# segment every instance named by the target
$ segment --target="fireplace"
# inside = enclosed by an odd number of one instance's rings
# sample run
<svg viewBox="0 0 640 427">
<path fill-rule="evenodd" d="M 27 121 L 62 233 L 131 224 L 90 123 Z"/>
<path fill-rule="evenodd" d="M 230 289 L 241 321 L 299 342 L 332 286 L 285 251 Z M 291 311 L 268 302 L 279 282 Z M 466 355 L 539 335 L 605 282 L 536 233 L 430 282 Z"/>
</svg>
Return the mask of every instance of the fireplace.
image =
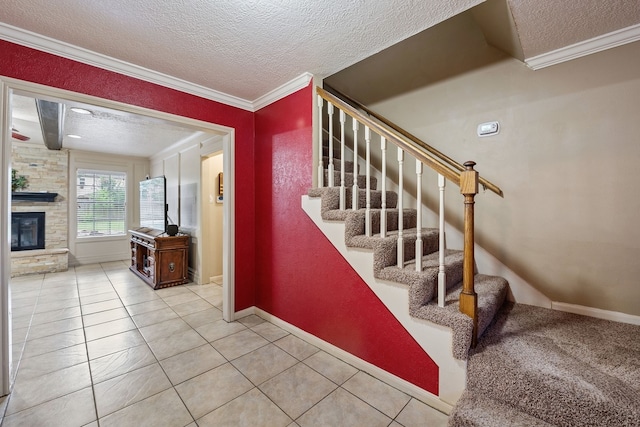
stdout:
<svg viewBox="0 0 640 427">
<path fill-rule="evenodd" d="M 45 212 L 12 212 L 11 217 L 11 251 L 20 251 L 40 249 L 45 249 Z"/>
</svg>

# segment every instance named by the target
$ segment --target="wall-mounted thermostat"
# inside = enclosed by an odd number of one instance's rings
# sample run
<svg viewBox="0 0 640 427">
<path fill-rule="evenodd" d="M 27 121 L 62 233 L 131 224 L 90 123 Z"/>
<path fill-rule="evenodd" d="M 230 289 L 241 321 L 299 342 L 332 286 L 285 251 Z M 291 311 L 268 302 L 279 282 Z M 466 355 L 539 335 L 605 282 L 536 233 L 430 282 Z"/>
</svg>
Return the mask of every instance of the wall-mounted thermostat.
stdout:
<svg viewBox="0 0 640 427">
<path fill-rule="evenodd" d="M 492 136 L 499 133 L 499 124 L 496 120 L 495 121 L 483 123 L 478 125 L 477 130 L 477 135 L 480 137 Z"/>
</svg>

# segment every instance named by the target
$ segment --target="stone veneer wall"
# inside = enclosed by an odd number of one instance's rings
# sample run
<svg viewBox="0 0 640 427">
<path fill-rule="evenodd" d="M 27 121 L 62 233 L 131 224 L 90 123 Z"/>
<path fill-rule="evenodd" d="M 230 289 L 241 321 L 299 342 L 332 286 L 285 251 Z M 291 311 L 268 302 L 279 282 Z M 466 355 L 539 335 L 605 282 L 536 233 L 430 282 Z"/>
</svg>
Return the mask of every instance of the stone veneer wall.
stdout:
<svg viewBox="0 0 640 427">
<path fill-rule="evenodd" d="M 45 250 L 21 251 L 11 252 L 11 277 L 29 274 L 63 271 L 68 270 L 68 176 L 69 154 L 68 150 L 49 150 L 43 145 L 24 142 L 13 142 L 12 147 L 12 167 L 18 174 L 27 176 L 29 186 L 23 191 L 38 192 L 43 191 L 59 193 L 54 202 L 36 202 L 12 201 L 12 212 L 45 212 Z"/>
</svg>

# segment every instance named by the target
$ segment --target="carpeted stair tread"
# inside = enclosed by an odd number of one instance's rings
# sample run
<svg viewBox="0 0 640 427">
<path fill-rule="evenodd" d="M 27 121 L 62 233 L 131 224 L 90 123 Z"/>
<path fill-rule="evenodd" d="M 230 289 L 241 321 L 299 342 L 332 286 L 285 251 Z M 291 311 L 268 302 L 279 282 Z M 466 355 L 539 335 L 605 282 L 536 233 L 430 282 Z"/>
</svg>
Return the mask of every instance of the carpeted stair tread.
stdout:
<svg viewBox="0 0 640 427">
<path fill-rule="evenodd" d="M 398 236 L 396 231 L 389 232 L 389 236 L 376 240 L 374 249 L 373 270 L 375 274 L 387 268 L 391 271 L 400 270 L 415 270 L 416 241 L 417 237 L 416 228 L 408 230 L 404 230 L 402 241 L 404 245 L 404 263 L 402 268 L 398 268 Z M 440 240 L 440 231 L 436 228 L 422 228 L 422 258 L 423 264 L 422 269 L 434 263 L 438 264 L 438 252 Z M 445 264 L 451 264 L 462 263 L 462 258 L 463 254 L 457 250 L 445 250 Z"/>
<path fill-rule="evenodd" d="M 445 307 L 438 307 L 436 298 L 427 304 L 410 309 L 411 316 L 452 328 L 453 335 L 453 347 L 452 352 L 454 357 L 461 360 L 467 359 L 467 354 L 470 347 L 473 324 L 471 318 L 459 311 L 459 296 L 462 289 L 462 283 L 459 283 L 448 292 L 445 301 Z M 478 274 L 474 275 L 475 290 L 478 296 L 478 339 L 480 337 L 504 302 L 506 296 L 508 285 L 507 281 L 502 277 Z"/>
<path fill-rule="evenodd" d="M 354 180 L 354 174 L 345 172 L 345 186 L 349 188 L 353 186 Z M 366 175 L 357 175 L 357 184 L 360 189 L 366 189 Z M 334 178 L 334 185 L 332 186 L 339 187 L 341 184 L 341 172 L 336 170 L 335 170 L 333 174 Z M 373 190 L 377 189 L 377 178 L 372 176 L 370 178 L 370 189 Z M 324 178 L 324 186 L 327 187 L 329 182 L 328 177 L 328 173 L 325 169 Z"/>
<path fill-rule="evenodd" d="M 434 252 L 422 257 L 423 261 L 422 271 L 416 271 L 415 266 L 415 260 L 405 263 L 404 269 L 396 266 L 385 267 L 379 271 L 376 277 L 385 280 L 392 281 L 409 285 L 409 310 L 414 310 L 430 302 L 437 293 L 437 288 L 439 268 L 439 252 Z M 446 287 L 449 289 L 462 280 L 462 273 L 463 255 L 462 251 L 446 250 L 445 258 Z"/>
<path fill-rule="evenodd" d="M 376 250 L 378 246 L 384 247 L 394 254 L 390 264 L 396 264 L 398 231 L 396 230 L 388 230 L 384 238 L 380 237 L 379 232 L 371 236 L 367 236 L 363 234 L 350 237 L 347 242 L 348 246 L 372 249 Z M 422 228 L 423 253 L 430 253 L 436 250 L 438 246 L 439 233 L 438 229 L 432 228 Z M 412 261 L 415 256 L 415 244 L 417 239 L 417 235 L 415 228 L 410 230 L 405 230 L 403 236 L 403 241 L 405 253 L 405 258 L 411 258 Z"/>
<path fill-rule="evenodd" d="M 340 210 L 340 187 L 325 187 L 310 189 L 308 193 L 310 197 L 321 197 L 321 212 L 322 218 L 326 220 L 345 221 L 349 213 L 354 211 L 351 209 L 352 203 L 352 189 L 348 187 L 345 190 L 345 202 L 346 210 Z M 371 204 L 372 208 L 377 208 L 381 207 L 382 192 L 378 190 L 371 190 Z M 397 201 L 397 196 L 395 192 L 391 191 L 386 191 L 386 203 L 388 208 L 395 208 Z M 358 190 L 359 202 L 359 206 L 366 204 L 366 190 Z"/>
<path fill-rule="evenodd" d="M 397 266 L 397 253 L 398 235 L 397 231 L 390 231 L 386 238 L 378 238 L 373 241 L 374 245 L 374 274 L 377 278 L 381 270 L 387 267 L 393 267 Z M 436 252 L 439 248 L 439 230 L 434 228 L 422 228 L 422 254 L 427 255 Z M 414 228 L 403 230 L 403 241 L 405 262 L 414 260 L 415 256 L 415 245 L 417 238 L 417 230 Z"/>
<path fill-rule="evenodd" d="M 467 388 L 475 394 L 486 396 L 557 426 L 640 426 L 640 341 L 631 337 L 640 336 L 640 326 L 619 323 L 537 307 L 508 303 L 500 310 L 493 324 L 475 350 L 469 353 Z M 471 408 L 463 400 L 454 411 L 471 412 Z"/>
<path fill-rule="evenodd" d="M 552 427 L 552 425 L 544 421 L 518 410 L 512 406 L 483 395 L 466 390 L 462 395 L 453 411 L 449 416 L 448 425 L 450 427 Z"/>
<path fill-rule="evenodd" d="M 372 236 L 365 236 L 366 209 L 360 209 L 356 211 L 350 211 L 345 218 L 345 242 L 347 246 L 354 247 L 373 249 L 376 239 L 380 239 L 380 231 L 382 211 L 376 208 L 371 210 L 371 218 Z M 387 221 L 387 235 L 397 234 L 399 213 L 398 209 L 385 209 Z M 404 209 L 403 210 L 403 227 L 415 227 L 417 219 L 417 211 L 414 209 Z"/>
</svg>

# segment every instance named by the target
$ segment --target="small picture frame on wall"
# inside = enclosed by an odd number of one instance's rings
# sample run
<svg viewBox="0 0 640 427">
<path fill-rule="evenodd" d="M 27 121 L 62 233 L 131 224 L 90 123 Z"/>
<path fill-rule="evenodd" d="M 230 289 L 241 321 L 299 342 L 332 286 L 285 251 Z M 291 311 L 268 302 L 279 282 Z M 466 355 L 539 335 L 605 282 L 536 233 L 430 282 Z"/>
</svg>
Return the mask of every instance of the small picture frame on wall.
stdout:
<svg viewBox="0 0 640 427">
<path fill-rule="evenodd" d="M 223 172 L 220 172 L 218 175 L 218 194 L 219 196 L 223 196 Z"/>
</svg>

